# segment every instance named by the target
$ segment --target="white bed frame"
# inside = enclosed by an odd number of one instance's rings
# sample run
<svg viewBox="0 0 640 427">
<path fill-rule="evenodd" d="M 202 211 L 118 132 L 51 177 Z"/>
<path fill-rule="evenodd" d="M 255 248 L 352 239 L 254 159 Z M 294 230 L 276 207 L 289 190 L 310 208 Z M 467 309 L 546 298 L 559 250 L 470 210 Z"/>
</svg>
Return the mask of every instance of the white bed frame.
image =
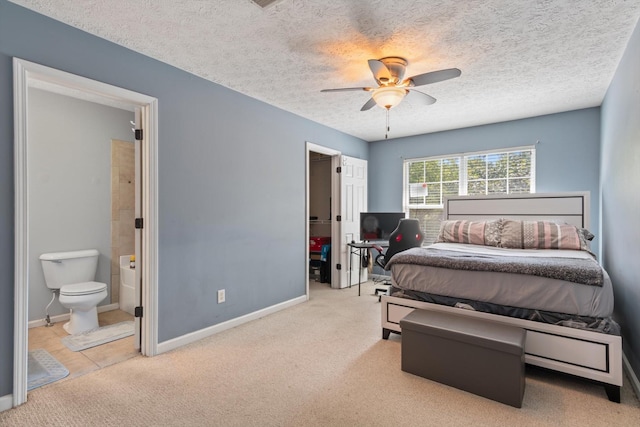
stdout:
<svg viewBox="0 0 640 427">
<path fill-rule="evenodd" d="M 388 339 L 390 332 L 401 333 L 399 322 L 402 318 L 417 308 L 432 311 L 451 312 L 473 318 L 521 327 L 527 331 L 525 346 L 525 359 L 526 363 L 602 382 L 610 400 L 620 403 L 620 389 L 623 375 L 622 364 L 622 337 L 595 332 L 468 310 L 384 295 L 381 299 L 383 338 Z M 448 198 L 445 202 L 444 219 L 487 219 L 505 217 L 530 220 L 530 219 L 563 221 L 580 227 L 589 228 L 589 218 L 590 200 L 588 191 L 578 193 L 506 195 L 494 196 L 458 196 Z"/>
</svg>

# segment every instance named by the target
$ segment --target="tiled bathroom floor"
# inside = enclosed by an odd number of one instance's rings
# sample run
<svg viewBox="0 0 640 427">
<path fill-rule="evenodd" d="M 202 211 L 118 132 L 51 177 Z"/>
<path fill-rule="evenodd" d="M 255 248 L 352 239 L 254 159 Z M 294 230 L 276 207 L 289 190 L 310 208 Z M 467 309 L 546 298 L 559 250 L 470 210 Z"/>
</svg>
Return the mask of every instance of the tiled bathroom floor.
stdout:
<svg viewBox="0 0 640 427">
<path fill-rule="evenodd" d="M 46 350 L 69 370 L 70 374 L 64 380 L 81 376 L 85 374 L 139 355 L 139 351 L 134 348 L 134 336 L 132 336 L 81 351 L 75 352 L 68 349 L 62 342 L 62 338 L 68 335 L 62 326 L 66 322 L 59 322 L 50 327 L 43 326 L 29 329 L 28 350 L 42 348 Z M 128 320 L 133 320 L 133 316 L 121 310 L 99 313 L 99 325 L 104 326 Z"/>
</svg>

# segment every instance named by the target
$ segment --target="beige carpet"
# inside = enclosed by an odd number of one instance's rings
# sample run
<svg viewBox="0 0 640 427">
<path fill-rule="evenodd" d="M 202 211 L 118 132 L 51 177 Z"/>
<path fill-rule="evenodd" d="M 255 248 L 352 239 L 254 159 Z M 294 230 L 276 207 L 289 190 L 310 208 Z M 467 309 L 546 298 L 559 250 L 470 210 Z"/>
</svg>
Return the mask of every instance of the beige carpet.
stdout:
<svg viewBox="0 0 640 427">
<path fill-rule="evenodd" d="M 380 306 L 371 284 L 363 285 L 363 296 L 357 297 L 357 288 L 333 291 L 323 284 L 313 283 L 309 302 L 219 334 L 188 346 L 153 358 L 137 357 L 80 377 L 51 384 L 30 392 L 27 404 L 0 414 L 0 425 L 5 426 L 268 426 L 502 426 L 640 426 L 640 406 L 627 380 L 623 388 L 621 405 L 609 402 L 602 386 L 583 380 L 537 369 L 528 369 L 523 408 L 517 409 L 400 371 L 400 337 L 394 334 L 387 342 L 380 338 Z"/>
</svg>

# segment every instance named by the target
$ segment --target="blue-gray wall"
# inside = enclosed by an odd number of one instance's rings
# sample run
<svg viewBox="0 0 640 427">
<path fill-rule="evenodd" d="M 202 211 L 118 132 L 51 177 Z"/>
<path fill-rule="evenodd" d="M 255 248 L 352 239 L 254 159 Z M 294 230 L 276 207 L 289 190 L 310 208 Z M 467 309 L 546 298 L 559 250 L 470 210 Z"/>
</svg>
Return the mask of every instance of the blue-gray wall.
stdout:
<svg viewBox="0 0 640 427">
<path fill-rule="evenodd" d="M 306 259 L 305 254 L 305 140 L 339 150 L 349 156 L 367 158 L 367 143 L 245 96 L 8 2 L 0 0 L 0 156 L 0 397 L 12 393 L 14 261 L 13 125 L 12 56 L 159 98 L 159 342 L 165 341 L 305 294 Z M 226 288 L 226 304 L 216 304 L 216 290 Z"/>
<path fill-rule="evenodd" d="M 369 210 L 374 211 L 393 211 L 402 210 L 403 159 L 531 145 L 536 147 L 536 193 L 542 193 L 586 190 L 591 192 L 591 230 L 597 235 L 592 244 L 594 252 L 598 253 L 599 241 L 599 210 L 598 206 L 599 176 L 600 108 L 592 108 L 569 112 L 442 132 L 370 143 L 369 160 L 369 189 Z"/>
<path fill-rule="evenodd" d="M 603 102 L 602 109 L 601 194 L 602 209 L 603 255 L 604 265 L 613 280 L 615 296 L 615 316 L 621 325 L 622 331 L 624 352 L 636 375 L 640 375 L 640 274 L 640 228 L 637 224 L 640 220 L 640 22 L 636 27 Z"/>
</svg>

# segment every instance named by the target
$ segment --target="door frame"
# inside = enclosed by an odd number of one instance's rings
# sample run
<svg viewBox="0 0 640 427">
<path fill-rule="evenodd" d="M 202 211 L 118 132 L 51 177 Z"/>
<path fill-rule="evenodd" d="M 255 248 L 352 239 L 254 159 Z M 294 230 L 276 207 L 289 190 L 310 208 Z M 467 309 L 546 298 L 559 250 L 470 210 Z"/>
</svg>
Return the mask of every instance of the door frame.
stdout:
<svg viewBox="0 0 640 427">
<path fill-rule="evenodd" d="M 341 205 L 340 192 L 340 183 L 335 170 L 340 164 L 340 160 L 341 152 L 336 150 L 306 141 L 306 160 L 305 164 L 306 176 L 306 187 L 305 224 L 306 228 L 305 235 L 305 258 L 306 262 L 305 277 L 307 300 L 309 297 L 309 285 L 308 262 L 310 255 L 309 247 L 310 231 L 309 223 L 310 201 L 310 152 L 315 152 L 331 156 L 331 168 L 332 166 L 331 181 L 332 217 L 335 217 L 335 212 L 340 212 Z M 337 263 L 333 251 L 334 247 L 341 247 L 341 235 L 338 222 L 332 218 L 331 229 L 332 252 L 331 273 L 331 288 L 338 288 L 340 276 L 336 267 Z"/>
<path fill-rule="evenodd" d="M 142 304 L 144 308 L 141 329 L 142 336 L 141 353 L 147 356 L 157 355 L 158 337 L 157 327 L 158 287 L 158 108 L 158 100 L 152 97 L 13 57 L 14 97 L 14 187 L 15 194 L 14 291 L 14 356 L 13 379 L 13 405 L 17 406 L 27 401 L 28 318 L 28 275 L 29 267 L 28 246 L 29 226 L 28 184 L 27 175 L 28 170 L 27 93 L 29 85 L 51 85 L 71 96 L 89 98 L 94 102 L 113 106 L 117 105 L 141 108 L 144 133 L 142 147 L 142 163 L 143 191 L 141 202 L 144 219 L 144 227 L 142 235 Z"/>
</svg>

